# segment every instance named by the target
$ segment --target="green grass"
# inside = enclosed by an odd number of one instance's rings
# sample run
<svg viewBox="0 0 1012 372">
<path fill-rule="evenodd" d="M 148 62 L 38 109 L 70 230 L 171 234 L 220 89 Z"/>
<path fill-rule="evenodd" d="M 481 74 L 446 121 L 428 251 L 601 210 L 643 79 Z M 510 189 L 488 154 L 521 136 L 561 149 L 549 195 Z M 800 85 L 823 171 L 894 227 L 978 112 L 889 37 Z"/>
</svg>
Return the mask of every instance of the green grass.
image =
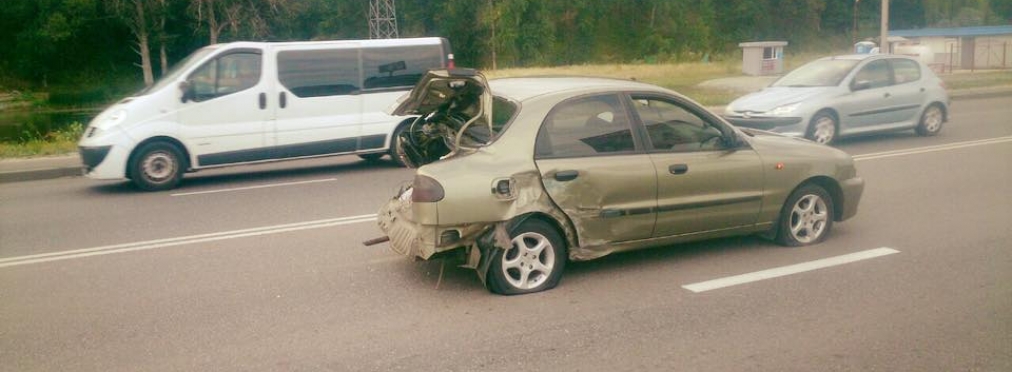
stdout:
<svg viewBox="0 0 1012 372">
<path fill-rule="evenodd" d="M 45 133 L 25 131 L 17 141 L 6 142 L 0 142 L 0 158 L 34 157 L 35 156 L 58 155 L 77 152 L 77 142 L 80 138 L 85 127 L 80 122 L 76 122 L 64 128 L 53 132 Z"/>
</svg>

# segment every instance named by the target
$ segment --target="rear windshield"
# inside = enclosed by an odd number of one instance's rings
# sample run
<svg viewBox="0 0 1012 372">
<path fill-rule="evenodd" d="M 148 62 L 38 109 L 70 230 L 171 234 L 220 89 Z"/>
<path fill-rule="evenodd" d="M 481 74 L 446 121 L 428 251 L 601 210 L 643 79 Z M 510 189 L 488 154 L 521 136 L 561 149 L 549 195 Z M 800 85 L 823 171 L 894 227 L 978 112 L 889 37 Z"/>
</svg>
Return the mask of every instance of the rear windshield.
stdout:
<svg viewBox="0 0 1012 372">
<path fill-rule="evenodd" d="M 840 83 L 859 61 L 846 59 L 827 59 L 825 60 L 818 60 L 804 65 L 792 71 L 772 84 L 775 87 L 807 87 L 836 86 Z"/>
</svg>

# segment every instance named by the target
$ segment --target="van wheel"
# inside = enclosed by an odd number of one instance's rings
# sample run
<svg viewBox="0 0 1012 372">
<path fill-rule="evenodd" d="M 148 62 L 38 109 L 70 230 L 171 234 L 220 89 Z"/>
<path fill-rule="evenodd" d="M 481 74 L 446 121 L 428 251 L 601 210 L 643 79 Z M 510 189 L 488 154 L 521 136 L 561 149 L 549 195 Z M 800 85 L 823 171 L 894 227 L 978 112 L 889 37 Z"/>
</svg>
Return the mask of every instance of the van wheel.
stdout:
<svg viewBox="0 0 1012 372">
<path fill-rule="evenodd" d="M 922 114 L 919 124 L 915 129 L 917 134 L 923 136 L 933 136 L 939 133 L 942 127 L 944 120 L 944 115 L 938 104 L 929 105 Z"/>
<path fill-rule="evenodd" d="M 488 289 L 494 293 L 509 295 L 532 293 L 550 289 L 556 286 L 560 280 L 567 260 L 567 254 L 565 244 L 557 230 L 546 222 L 536 219 L 528 219 L 511 232 L 512 247 L 507 250 L 497 249 L 492 259 L 488 274 Z"/>
<path fill-rule="evenodd" d="M 174 188 L 181 182 L 183 170 L 181 151 L 175 146 L 166 142 L 154 142 L 143 145 L 133 156 L 130 166 L 131 181 L 139 188 L 146 191 L 160 191 Z"/>
<path fill-rule="evenodd" d="M 832 227 L 835 207 L 832 198 L 822 187 L 812 184 L 808 184 L 799 188 L 792 193 L 782 208 L 778 223 L 776 241 L 784 246 L 804 246 L 818 243 L 825 239 Z"/>
<path fill-rule="evenodd" d="M 393 133 L 391 140 L 390 148 L 388 152 L 391 158 L 398 166 L 403 167 L 410 168 L 410 165 L 404 160 L 407 155 L 406 155 L 401 138 L 402 134 L 406 132 L 411 125 L 410 121 L 406 121 L 398 126 Z"/>
<path fill-rule="evenodd" d="M 359 157 L 364 160 L 370 162 L 376 161 L 386 154 L 383 153 L 371 153 L 367 154 L 358 154 Z"/>
</svg>

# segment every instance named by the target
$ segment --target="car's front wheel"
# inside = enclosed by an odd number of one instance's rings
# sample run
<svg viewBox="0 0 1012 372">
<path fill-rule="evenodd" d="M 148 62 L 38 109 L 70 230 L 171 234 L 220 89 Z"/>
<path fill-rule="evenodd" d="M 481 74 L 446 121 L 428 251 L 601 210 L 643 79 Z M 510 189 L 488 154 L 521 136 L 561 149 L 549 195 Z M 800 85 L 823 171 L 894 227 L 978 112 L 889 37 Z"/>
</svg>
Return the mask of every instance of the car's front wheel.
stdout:
<svg viewBox="0 0 1012 372">
<path fill-rule="evenodd" d="M 553 288 L 560 281 L 567 259 L 565 243 L 556 229 L 548 223 L 537 219 L 530 219 L 520 224 L 511 234 L 512 246 L 507 250 L 496 250 L 488 275 L 488 288 L 493 292 L 506 295 L 523 294 L 537 292 Z"/>
<path fill-rule="evenodd" d="M 131 181 L 139 188 L 146 191 L 157 191 L 171 189 L 177 186 L 180 182 L 185 168 L 183 164 L 181 152 L 176 146 L 166 142 L 151 142 L 138 149 L 130 165 Z"/>
<path fill-rule="evenodd" d="M 942 127 L 944 120 L 944 114 L 941 109 L 937 104 L 929 105 L 922 114 L 919 124 L 915 129 L 916 133 L 922 136 L 933 136 L 939 133 Z"/>
<path fill-rule="evenodd" d="M 831 229 L 833 223 L 834 207 L 833 200 L 825 189 L 815 184 L 808 184 L 799 188 L 792 193 L 782 209 L 778 224 L 777 242 L 787 246 L 800 246 L 818 243 L 825 239 Z"/>
<path fill-rule="evenodd" d="M 836 118 L 830 113 L 824 111 L 816 114 L 812 119 L 808 130 L 806 134 L 806 138 L 818 143 L 827 145 L 831 143 L 835 140 L 837 132 L 837 125 Z"/>
</svg>

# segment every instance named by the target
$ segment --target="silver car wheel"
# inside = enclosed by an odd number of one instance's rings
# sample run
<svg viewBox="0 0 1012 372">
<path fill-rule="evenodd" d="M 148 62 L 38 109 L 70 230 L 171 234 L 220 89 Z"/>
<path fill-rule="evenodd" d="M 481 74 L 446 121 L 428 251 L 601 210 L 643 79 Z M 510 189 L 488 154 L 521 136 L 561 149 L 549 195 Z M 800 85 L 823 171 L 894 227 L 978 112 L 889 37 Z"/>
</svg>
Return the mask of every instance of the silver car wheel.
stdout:
<svg viewBox="0 0 1012 372">
<path fill-rule="evenodd" d="M 160 182 L 165 180 L 174 176 L 178 168 L 175 157 L 173 155 L 163 151 L 159 151 L 148 154 L 142 161 L 142 169 L 144 177 L 154 182 Z"/>
<path fill-rule="evenodd" d="M 828 116 L 821 116 L 816 119 L 812 136 L 812 140 L 821 144 L 828 144 L 835 138 L 836 126 L 834 119 Z"/>
<path fill-rule="evenodd" d="M 922 124 L 923 130 L 928 133 L 934 133 L 940 130 L 943 120 L 943 115 L 941 111 L 938 107 L 933 105 L 933 106 L 928 107 L 923 115 Z"/>
<path fill-rule="evenodd" d="M 818 195 L 811 194 L 800 197 L 793 207 L 790 218 L 790 232 L 793 238 L 799 242 L 805 244 L 818 240 L 826 230 L 829 214 L 825 201 Z"/>
<path fill-rule="evenodd" d="M 550 240 L 545 236 L 535 232 L 528 232 L 517 236 L 512 240 L 513 246 L 502 254 L 502 273 L 509 284 L 515 288 L 524 290 L 535 288 L 545 283 L 551 275 L 556 263 L 555 251 Z"/>
</svg>

